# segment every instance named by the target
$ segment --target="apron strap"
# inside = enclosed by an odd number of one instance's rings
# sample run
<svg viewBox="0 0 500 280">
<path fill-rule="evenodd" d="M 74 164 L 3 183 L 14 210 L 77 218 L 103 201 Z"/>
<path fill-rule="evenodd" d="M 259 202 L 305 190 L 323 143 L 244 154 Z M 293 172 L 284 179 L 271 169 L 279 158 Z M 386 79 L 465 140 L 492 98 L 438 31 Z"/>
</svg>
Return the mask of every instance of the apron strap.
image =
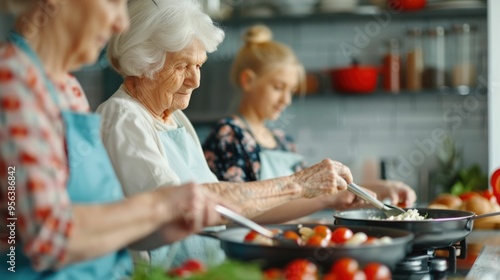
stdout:
<svg viewBox="0 0 500 280">
<path fill-rule="evenodd" d="M 251 127 L 246 119 L 246 118 L 243 117 L 240 113 L 236 113 L 236 114 L 243 122 L 246 127 L 246 128 L 252 136 L 253 137 L 255 138 L 255 136 L 251 128 Z"/>
<path fill-rule="evenodd" d="M 237 116 L 242 120 L 246 127 L 246 128 L 254 139 L 256 139 L 256 138 L 248 122 L 240 113 L 236 113 L 236 117 Z M 286 150 L 286 146 L 278 139 L 274 133 L 272 133 L 273 137 L 275 140 L 277 144 L 277 147 L 275 148 L 279 148 L 283 150 Z M 257 143 L 259 146 L 261 150 L 275 150 L 273 149 L 266 148 L 261 145 Z"/>
</svg>

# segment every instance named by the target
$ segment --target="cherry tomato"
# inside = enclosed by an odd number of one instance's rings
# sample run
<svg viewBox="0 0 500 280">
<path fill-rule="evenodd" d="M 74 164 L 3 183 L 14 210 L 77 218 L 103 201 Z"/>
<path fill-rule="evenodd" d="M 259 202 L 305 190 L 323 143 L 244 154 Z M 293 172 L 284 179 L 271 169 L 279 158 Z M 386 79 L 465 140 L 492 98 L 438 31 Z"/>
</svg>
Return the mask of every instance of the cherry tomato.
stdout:
<svg viewBox="0 0 500 280">
<path fill-rule="evenodd" d="M 322 225 L 318 225 L 314 227 L 313 230 L 316 236 L 317 235 L 321 236 L 324 238 L 328 240 L 332 239 L 331 238 L 332 231 L 326 226 Z"/>
<path fill-rule="evenodd" d="M 317 273 L 317 268 L 315 264 L 304 259 L 297 259 L 292 261 L 285 267 L 284 272 L 285 279 L 289 280 L 302 279 L 307 277 L 305 276 L 315 276 Z"/>
<path fill-rule="evenodd" d="M 283 236 L 284 238 L 296 241 L 298 245 L 300 245 L 302 244 L 302 240 L 298 233 L 297 233 L 293 231 L 285 231 L 283 234 Z"/>
<path fill-rule="evenodd" d="M 281 270 L 277 268 L 272 268 L 265 270 L 263 274 L 263 280 L 279 280 L 282 278 L 282 274 L 283 274 Z"/>
<path fill-rule="evenodd" d="M 193 273 L 191 271 L 187 270 L 182 267 L 178 267 L 176 268 L 172 268 L 174 269 L 170 270 L 168 274 L 172 276 L 174 276 L 182 278 L 187 278 L 191 276 L 192 276 Z"/>
<path fill-rule="evenodd" d="M 336 274 L 339 278 L 340 279 L 354 279 L 354 277 L 357 271 L 359 271 L 359 264 L 355 259 L 347 257 L 346 257 L 338 259 L 331 268 L 330 272 Z"/>
<path fill-rule="evenodd" d="M 307 246 L 326 247 L 328 244 L 328 239 L 326 239 L 319 235 L 313 234 L 306 242 L 306 246 Z"/>
<path fill-rule="evenodd" d="M 393 278 L 389 269 L 386 265 L 372 262 L 373 263 L 368 263 L 364 268 L 363 272 L 364 271 L 367 280 L 389 280 Z"/>
<path fill-rule="evenodd" d="M 252 230 L 253 231 L 251 231 L 244 237 L 244 241 L 246 242 L 250 242 L 254 240 L 255 240 L 255 239 L 258 235 L 258 233 Z"/>
<path fill-rule="evenodd" d="M 378 238 L 372 236 L 368 236 L 368 239 L 362 244 L 365 245 L 369 245 L 376 244 L 378 240 Z"/>
<path fill-rule="evenodd" d="M 204 265 L 201 261 L 194 259 L 188 259 L 182 264 L 181 268 L 183 268 L 186 270 L 193 272 L 204 272 L 206 269 Z"/>
<path fill-rule="evenodd" d="M 337 244 L 341 244 L 347 241 L 348 240 L 353 236 L 353 231 L 348 228 L 343 227 L 339 227 L 332 232 L 331 241 Z"/>
</svg>

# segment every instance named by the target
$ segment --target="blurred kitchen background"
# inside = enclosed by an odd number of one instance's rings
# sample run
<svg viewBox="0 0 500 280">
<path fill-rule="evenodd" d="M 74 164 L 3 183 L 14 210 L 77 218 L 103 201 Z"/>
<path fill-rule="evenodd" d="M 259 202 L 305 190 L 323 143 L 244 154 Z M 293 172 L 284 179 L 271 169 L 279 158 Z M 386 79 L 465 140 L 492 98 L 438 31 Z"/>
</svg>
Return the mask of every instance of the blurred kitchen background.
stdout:
<svg viewBox="0 0 500 280">
<path fill-rule="evenodd" d="M 462 180 L 476 180 L 482 184 L 485 177 L 493 167 L 491 163 L 491 118 L 488 114 L 488 56 L 488 2 L 481 0 L 411 0 L 200 0 L 204 8 L 226 32 L 225 40 L 202 68 L 202 79 L 200 88 L 194 92 L 189 108 L 185 111 L 194 124 L 202 142 L 215 121 L 235 111 L 239 96 L 229 83 L 230 62 L 241 44 L 240 37 L 246 28 L 257 23 L 267 24 L 272 30 L 275 39 L 292 47 L 306 68 L 308 77 L 308 92 L 302 96 L 295 97 L 293 104 L 274 125 L 282 128 L 295 138 L 301 152 L 311 165 L 327 157 L 349 164 L 359 183 L 365 177 L 377 177 L 401 180 L 413 187 L 419 195 L 419 202 L 428 202 L 439 193 L 447 190 L 457 180 L 456 176 L 460 171 L 473 174 Z M 117 89 L 121 81 L 103 57 L 98 63 L 75 73 L 81 82 L 94 109 Z M 336 69 L 351 67 L 353 60 L 357 60 L 359 67 L 372 71 L 372 76 L 352 83 L 360 85 L 373 78 L 376 83 L 363 89 L 347 89 L 333 83 Z M 1 39 L 13 24 L 7 16 L 1 14 L 0 31 Z"/>
</svg>

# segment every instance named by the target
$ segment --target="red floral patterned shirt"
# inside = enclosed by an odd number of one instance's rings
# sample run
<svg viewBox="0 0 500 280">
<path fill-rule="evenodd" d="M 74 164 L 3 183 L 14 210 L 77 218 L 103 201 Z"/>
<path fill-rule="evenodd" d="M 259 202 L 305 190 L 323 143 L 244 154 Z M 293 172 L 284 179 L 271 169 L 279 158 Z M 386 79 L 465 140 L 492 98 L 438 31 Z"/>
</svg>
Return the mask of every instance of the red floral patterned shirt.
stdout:
<svg viewBox="0 0 500 280">
<path fill-rule="evenodd" d="M 59 98 L 59 106 L 54 102 L 47 89 L 44 77 L 27 55 L 11 43 L 0 44 L 0 219 L 15 224 L 15 233 L 2 226 L 0 248 L 2 255 L 14 245 L 30 258 L 35 269 L 40 270 L 56 267 L 64 257 L 68 237 L 72 227 L 72 219 L 71 204 L 66 187 L 69 173 L 61 108 L 82 112 L 89 111 L 88 103 L 80 85 L 74 77 L 69 74 L 66 82 L 62 84 L 55 84 Z M 15 202 L 14 208 L 8 209 L 8 203 Z"/>
</svg>

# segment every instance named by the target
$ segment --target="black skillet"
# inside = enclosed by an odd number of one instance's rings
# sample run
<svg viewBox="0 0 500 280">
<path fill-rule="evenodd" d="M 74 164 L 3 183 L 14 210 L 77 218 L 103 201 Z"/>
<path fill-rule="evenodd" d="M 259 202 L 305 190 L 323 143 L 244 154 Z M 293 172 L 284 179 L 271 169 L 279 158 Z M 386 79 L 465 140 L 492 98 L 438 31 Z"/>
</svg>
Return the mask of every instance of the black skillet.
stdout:
<svg viewBox="0 0 500 280">
<path fill-rule="evenodd" d="M 219 239 L 221 243 L 221 247 L 228 258 L 244 261 L 254 261 L 259 263 L 263 268 L 276 267 L 282 267 L 291 261 L 298 258 L 307 259 L 315 263 L 321 268 L 328 269 L 335 260 L 344 257 L 350 257 L 356 259 L 362 266 L 369 262 L 378 262 L 383 263 L 392 268 L 406 256 L 411 250 L 412 241 L 415 236 L 410 232 L 402 230 L 397 230 L 368 226 L 347 226 L 355 233 L 360 231 L 365 233 L 369 236 L 378 237 L 388 236 L 392 238 L 392 244 L 374 245 L 362 245 L 354 247 L 342 246 L 333 246 L 324 248 L 318 247 L 297 246 L 277 245 L 271 246 L 251 244 L 243 242 L 245 236 L 250 230 L 243 227 L 234 227 L 222 231 L 209 233 L 205 232 L 201 235 L 210 236 Z M 290 224 L 286 225 L 266 225 L 266 228 L 273 229 L 289 230 L 298 231 L 299 225 L 295 224 Z M 332 231 L 341 226 L 327 225 Z M 302 224 L 312 228 L 319 224 Z"/>
<path fill-rule="evenodd" d="M 426 215 L 428 219 L 415 221 L 403 220 L 385 220 L 384 212 L 377 209 L 364 209 L 340 211 L 334 213 L 334 225 L 355 226 L 370 226 L 404 230 L 414 233 L 415 237 L 413 244 L 414 249 L 435 249 L 449 246 L 464 239 L 471 231 L 473 227 L 473 223 L 475 219 L 483 218 L 494 215 L 500 215 L 500 212 L 482 215 L 475 215 L 475 213 L 467 211 L 423 208 L 416 208 L 420 215 Z"/>
</svg>

